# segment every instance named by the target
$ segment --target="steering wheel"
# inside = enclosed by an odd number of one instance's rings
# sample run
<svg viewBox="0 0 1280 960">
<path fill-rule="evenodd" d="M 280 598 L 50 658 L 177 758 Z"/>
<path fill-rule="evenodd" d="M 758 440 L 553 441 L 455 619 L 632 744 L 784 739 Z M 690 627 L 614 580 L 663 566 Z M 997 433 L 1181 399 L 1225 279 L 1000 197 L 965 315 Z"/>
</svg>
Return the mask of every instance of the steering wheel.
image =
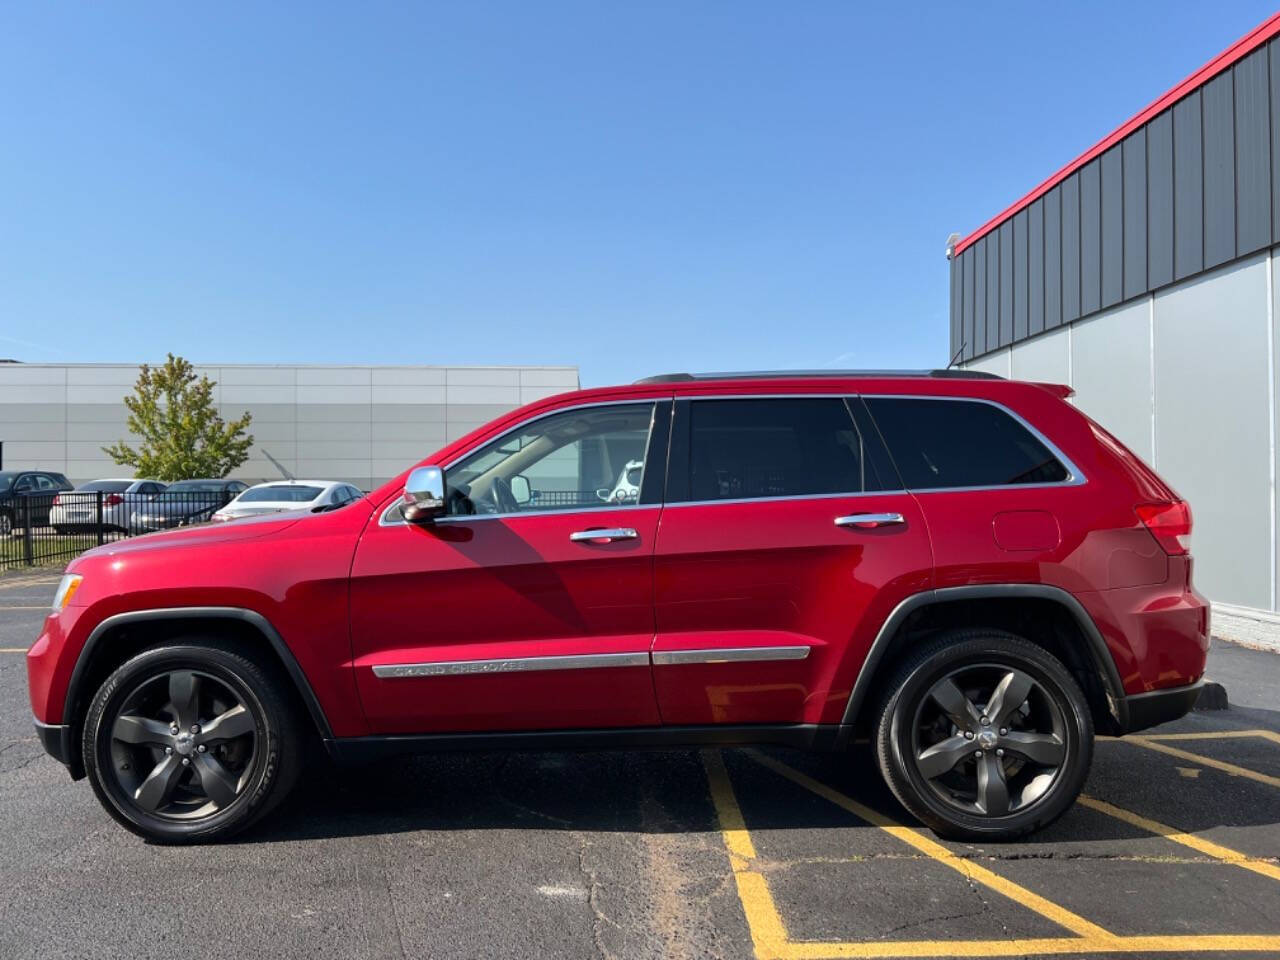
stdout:
<svg viewBox="0 0 1280 960">
<path fill-rule="evenodd" d="M 493 477 L 490 488 L 490 497 L 495 513 L 503 514 L 519 512 L 519 504 L 514 495 L 508 482 L 499 477 Z"/>
</svg>

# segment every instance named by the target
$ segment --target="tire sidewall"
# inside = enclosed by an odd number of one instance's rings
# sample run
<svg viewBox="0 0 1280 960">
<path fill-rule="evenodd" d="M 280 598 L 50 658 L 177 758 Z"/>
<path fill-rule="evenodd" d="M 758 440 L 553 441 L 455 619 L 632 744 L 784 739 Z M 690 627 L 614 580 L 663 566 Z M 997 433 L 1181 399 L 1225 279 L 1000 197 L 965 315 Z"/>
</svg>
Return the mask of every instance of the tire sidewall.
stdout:
<svg viewBox="0 0 1280 960">
<path fill-rule="evenodd" d="M 112 816 L 133 831 L 158 842 L 184 842 L 225 837 L 248 825 L 268 798 L 279 770 L 281 746 L 280 717 L 272 717 L 272 699 L 266 680 L 251 662 L 218 648 L 185 645 L 152 649 L 132 658 L 111 674 L 95 695 L 85 721 L 82 744 L 85 769 L 97 796 Z M 183 668 L 205 673 L 228 685 L 249 711 L 255 723 L 256 750 L 248 782 L 240 795 L 230 806 L 198 820 L 184 821 L 157 816 L 141 809 L 127 796 L 111 769 L 111 726 L 128 696 L 149 678 Z"/>
<path fill-rule="evenodd" d="M 900 789 L 904 786 L 921 810 L 912 810 L 941 832 L 969 836 L 1016 836 L 1052 822 L 1074 803 L 1087 775 L 1092 759 L 1092 719 L 1082 693 L 1072 677 L 1058 661 L 1028 642 L 1008 635 L 994 633 L 985 637 L 973 637 L 953 646 L 945 646 L 918 662 L 892 694 L 882 724 L 881 736 L 886 739 L 896 778 L 901 784 L 889 783 L 904 801 Z M 937 797 L 914 763 L 913 722 L 921 701 L 936 682 L 949 673 L 966 666 L 981 664 L 1007 665 L 1026 672 L 1048 693 L 1064 716 L 1065 759 L 1050 790 L 1027 809 L 997 818 L 968 814 L 950 807 Z"/>
</svg>

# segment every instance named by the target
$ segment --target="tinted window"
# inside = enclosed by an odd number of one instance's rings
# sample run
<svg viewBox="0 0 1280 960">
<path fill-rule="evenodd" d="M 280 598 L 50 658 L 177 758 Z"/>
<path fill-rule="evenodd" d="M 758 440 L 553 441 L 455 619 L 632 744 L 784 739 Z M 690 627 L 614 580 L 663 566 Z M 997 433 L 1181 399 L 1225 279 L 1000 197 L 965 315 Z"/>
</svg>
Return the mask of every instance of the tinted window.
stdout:
<svg viewBox="0 0 1280 960">
<path fill-rule="evenodd" d="M 572 410 L 539 419 L 482 447 L 448 470 L 447 484 L 455 496 L 450 505 L 451 513 L 510 513 L 545 510 L 598 508 L 638 503 L 654 409 L 652 401 Z"/>
<path fill-rule="evenodd" d="M 115 481 L 106 480 L 90 482 L 82 485 L 76 489 L 81 492 L 92 492 L 99 491 L 111 493 L 117 493 L 124 492 L 132 485 L 132 481 Z"/>
<path fill-rule="evenodd" d="M 772 399 L 694 400 L 690 405 L 690 499 L 700 501 L 858 492 L 879 486 L 866 478 L 862 441 L 842 398 Z"/>
<path fill-rule="evenodd" d="M 311 486 L 284 485 L 253 488 L 246 491 L 239 498 L 239 502 L 280 502 L 303 503 L 312 501 L 321 494 L 323 488 Z"/>
<path fill-rule="evenodd" d="M 210 493 L 220 493 L 224 491 L 224 482 L 216 480 L 190 480 L 188 481 L 180 481 L 172 484 L 167 488 L 167 492 L 178 493 L 191 493 L 195 492 Z"/>
<path fill-rule="evenodd" d="M 867 403 L 908 489 L 917 489 L 996 486 L 1067 481 L 1069 472 L 1047 447 L 1007 412 L 992 404 L 963 400 L 866 398 Z"/>
</svg>

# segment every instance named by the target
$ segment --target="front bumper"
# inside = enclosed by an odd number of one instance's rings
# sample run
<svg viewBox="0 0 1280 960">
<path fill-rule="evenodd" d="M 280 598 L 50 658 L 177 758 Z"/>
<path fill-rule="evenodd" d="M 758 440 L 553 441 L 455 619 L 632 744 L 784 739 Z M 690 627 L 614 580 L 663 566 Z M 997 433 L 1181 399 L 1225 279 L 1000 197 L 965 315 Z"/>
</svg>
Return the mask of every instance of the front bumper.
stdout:
<svg viewBox="0 0 1280 960">
<path fill-rule="evenodd" d="M 1120 734 L 1132 733 L 1181 718 L 1192 709 L 1204 685 L 1203 678 L 1191 684 L 1124 697 L 1123 725 Z"/>
<path fill-rule="evenodd" d="M 61 724 L 46 724 L 33 720 L 37 736 L 46 752 L 52 757 L 67 767 L 74 780 L 84 777 L 82 758 L 74 755 L 74 743 L 70 726 Z"/>
</svg>

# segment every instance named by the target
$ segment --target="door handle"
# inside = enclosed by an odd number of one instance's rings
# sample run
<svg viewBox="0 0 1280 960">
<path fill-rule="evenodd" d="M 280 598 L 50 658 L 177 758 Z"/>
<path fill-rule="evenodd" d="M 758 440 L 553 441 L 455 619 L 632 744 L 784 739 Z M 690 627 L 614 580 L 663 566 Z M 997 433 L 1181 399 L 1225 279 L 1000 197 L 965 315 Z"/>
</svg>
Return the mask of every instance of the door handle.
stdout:
<svg viewBox="0 0 1280 960">
<path fill-rule="evenodd" d="M 842 527 L 854 527 L 868 529 L 892 525 L 905 524 L 905 519 L 901 513 L 891 512 L 884 513 L 867 513 L 855 514 L 839 517 L 834 520 L 835 525 Z"/>
<path fill-rule="evenodd" d="M 571 542 L 608 542 L 638 538 L 638 532 L 632 528 L 594 528 L 573 532 L 568 536 Z"/>
</svg>

